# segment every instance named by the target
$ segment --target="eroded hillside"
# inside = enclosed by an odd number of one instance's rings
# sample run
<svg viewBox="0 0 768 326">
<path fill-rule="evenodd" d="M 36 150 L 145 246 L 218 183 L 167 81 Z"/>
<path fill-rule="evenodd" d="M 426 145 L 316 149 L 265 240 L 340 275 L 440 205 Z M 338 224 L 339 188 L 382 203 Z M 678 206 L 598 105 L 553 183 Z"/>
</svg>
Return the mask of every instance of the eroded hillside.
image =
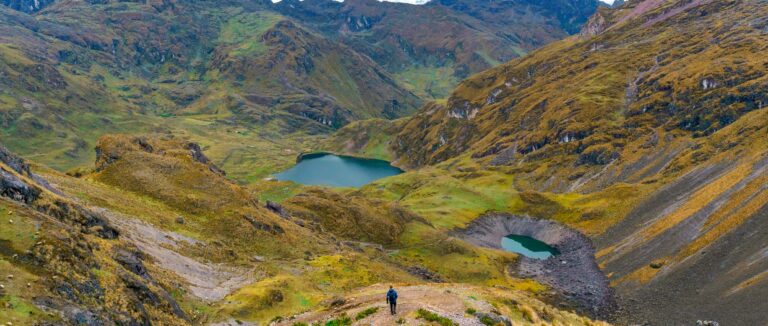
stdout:
<svg viewBox="0 0 768 326">
<path fill-rule="evenodd" d="M 761 304 L 753 299 L 768 289 L 762 272 L 768 262 L 759 254 L 767 242 L 757 230 L 766 216 L 768 200 L 765 184 L 768 135 L 766 57 L 762 54 L 768 46 L 765 18 L 768 8 L 763 1 L 646 1 L 631 1 L 616 9 L 602 8 L 588 22 L 581 34 L 545 47 L 526 56 L 464 80 L 447 101 L 427 104 L 414 116 L 391 125 L 393 132 L 373 133 L 361 123 L 342 129 L 333 149 L 366 152 L 372 148 L 389 147 L 397 164 L 413 171 L 381 182 L 374 196 L 390 196 L 435 224 L 444 223 L 463 227 L 487 210 L 504 211 L 564 222 L 589 235 L 598 247 L 598 262 L 623 301 L 615 317 L 617 322 L 688 323 L 707 319 L 729 324 L 749 325 L 762 323 Z"/>
</svg>

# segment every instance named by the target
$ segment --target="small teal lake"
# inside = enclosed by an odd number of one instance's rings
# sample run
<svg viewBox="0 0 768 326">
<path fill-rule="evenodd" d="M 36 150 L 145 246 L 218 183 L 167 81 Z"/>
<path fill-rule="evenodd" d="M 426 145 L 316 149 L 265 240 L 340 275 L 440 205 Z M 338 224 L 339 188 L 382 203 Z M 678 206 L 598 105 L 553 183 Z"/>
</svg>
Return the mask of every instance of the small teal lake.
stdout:
<svg viewBox="0 0 768 326">
<path fill-rule="evenodd" d="M 541 259 L 546 259 L 552 256 L 559 254 L 559 251 L 543 242 L 531 237 L 518 235 L 509 235 L 503 238 L 502 237 L 501 245 L 504 250 L 515 252 L 530 258 Z"/>
<path fill-rule="evenodd" d="M 291 168 L 275 175 L 278 180 L 285 181 L 291 181 L 302 184 L 309 185 L 316 185 L 340 187 L 359 187 L 365 185 L 378 179 L 399 174 L 403 172 L 401 169 L 391 166 L 389 162 L 381 160 L 356 158 L 352 157 L 329 154 L 312 154 L 305 155 L 301 161 Z"/>
</svg>

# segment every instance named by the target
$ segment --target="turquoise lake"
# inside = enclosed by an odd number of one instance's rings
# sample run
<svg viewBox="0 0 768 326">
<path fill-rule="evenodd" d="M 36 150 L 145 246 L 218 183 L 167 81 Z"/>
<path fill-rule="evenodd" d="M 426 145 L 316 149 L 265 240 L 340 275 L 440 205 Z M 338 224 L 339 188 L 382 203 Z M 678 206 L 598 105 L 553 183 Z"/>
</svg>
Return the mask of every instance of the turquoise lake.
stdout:
<svg viewBox="0 0 768 326">
<path fill-rule="evenodd" d="M 504 250 L 515 252 L 530 258 L 541 259 L 546 259 L 559 253 L 556 249 L 543 242 L 531 237 L 518 235 L 509 235 L 503 238 L 502 237 L 501 245 Z"/>
<path fill-rule="evenodd" d="M 317 185 L 339 187 L 360 187 L 378 179 L 399 174 L 403 172 L 401 169 L 391 166 L 389 162 L 381 160 L 359 158 L 329 154 L 312 154 L 306 156 L 298 163 L 289 169 L 275 175 L 278 180 L 285 181 L 291 181 L 302 184 L 309 185 Z"/>
</svg>

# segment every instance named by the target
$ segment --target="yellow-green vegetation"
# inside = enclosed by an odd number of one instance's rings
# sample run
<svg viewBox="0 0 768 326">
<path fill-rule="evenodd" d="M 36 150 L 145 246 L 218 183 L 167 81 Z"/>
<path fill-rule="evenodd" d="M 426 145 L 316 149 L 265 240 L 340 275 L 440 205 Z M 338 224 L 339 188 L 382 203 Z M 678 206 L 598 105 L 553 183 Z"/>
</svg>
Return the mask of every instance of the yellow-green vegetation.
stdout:
<svg viewBox="0 0 768 326">
<path fill-rule="evenodd" d="M 304 220 L 317 222 L 326 230 L 343 238 L 386 245 L 393 245 L 397 244 L 406 224 L 419 219 L 416 215 L 394 203 L 357 196 L 353 194 L 340 194 L 330 190 L 317 188 L 304 191 L 300 195 L 287 199 L 283 203 L 292 216 L 298 217 Z"/>
<path fill-rule="evenodd" d="M 460 81 L 455 75 L 454 69 L 448 66 L 438 67 L 428 67 L 418 66 L 396 73 L 394 76 L 404 87 L 422 98 L 431 100 L 440 99 L 447 97 L 453 89 Z M 497 65 L 499 61 L 494 61 L 489 65 Z"/>
<path fill-rule="evenodd" d="M 227 303 L 222 304 L 219 313 L 225 316 L 231 316 L 247 320 L 269 320 L 276 316 L 288 316 L 307 311 L 319 305 L 332 294 L 342 294 L 360 287 L 378 283 L 393 279 L 407 279 L 415 281 L 415 279 L 406 275 L 401 271 L 394 270 L 385 264 L 371 261 L 363 255 L 349 253 L 344 255 L 320 256 L 310 260 L 300 268 L 302 275 L 292 275 L 287 273 L 258 281 L 239 290 L 227 297 Z"/>
<path fill-rule="evenodd" d="M 34 299 L 33 294 L 39 290 L 38 280 L 39 278 L 35 275 L 15 266 L 11 261 L 1 258 L 0 261 L 0 271 L 2 271 L 2 279 L 0 282 L 3 286 L 0 292 L 0 320 L 7 322 L 11 322 L 15 325 L 31 325 L 37 322 L 52 319 L 42 310 L 37 307 L 33 302 Z M 26 284 L 34 285 L 35 288 Z"/>
<path fill-rule="evenodd" d="M 627 214 L 632 204 L 641 199 L 653 186 L 618 184 L 601 191 L 587 194 L 573 193 L 555 193 L 526 190 L 515 179 L 515 174 L 504 168 L 486 169 L 469 162 L 462 163 L 452 162 L 434 167 L 423 168 L 378 181 L 361 189 L 360 193 L 372 198 L 380 198 L 396 201 L 424 218 L 434 226 L 446 229 L 462 228 L 484 212 L 502 211 L 556 220 L 578 229 L 587 234 L 600 234 Z"/>
<path fill-rule="evenodd" d="M 558 221 L 599 240 L 598 260 L 622 292 L 635 284 L 652 287 L 701 258 L 713 245 L 760 214 L 768 201 L 764 185 L 768 118 L 763 31 L 757 28 L 766 10 L 754 1 L 725 1 L 691 2 L 697 8 L 666 16 L 678 9 L 672 0 L 649 10 L 633 3 L 620 10 L 600 10 L 606 24 L 465 80 L 447 99 L 429 104 L 411 119 L 350 121 L 362 118 L 403 116 L 419 101 L 417 97 L 442 98 L 455 81 L 456 68 L 438 65 L 408 67 L 392 75 L 350 45 L 329 40 L 309 22 L 295 23 L 285 14 L 228 7 L 199 13 L 217 27 L 207 30 L 187 19 L 175 22 L 172 10 L 154 12 L 151 17 L 179 33 L 141 42 L 145 49 L 164 49 L 199 36 L 198 47 L 145 52 L 109 44 L 127 29 L 127 41 L 140 41 L 154 20 L 92 22 L 108 31 L 92 40 L 123 65 L 136 64 L 137 70 L 119 71 L 105 60 L 90 61 L 61 40 L 39 39 L 67 60 L 37 63 L 29 50 L 16 44 L 0 45 L 0 70 L 20 92 L 0 91 L 2 141 L 33 160 L 60 170 L 97 162 L 94 168 L 73 170 L 70 176 L 40 168 L 57 192 L 3 162 L 2 170 L 41 193 L 23 203 L 9 199 L 0 200 L 0 270 L 14 274 L 0 292 L 0 315 L 22 325 L 47 316 L 32 300 L 44 296 L 64 297 L 62 305 L 103 309 L 105 315 L 124 310 L 131 322 L 148 318 L 161 324 L 208 323 L 232 319 L 268 323 L 347 325 L 357 321 L 379 321 L 386 309 L 368 304 L 337 308 L 359 290 L 380 302 L 382 287 L 390 283 L 416 284 L 413 293 L 439 296 L 458 292 L 452 312 L 497 312 L 520 324 L 593 324 L 587 319 L 557 310 L 530 297 L 548 292 L 545 285 L 511 276 L 507 269 L 519 259 L 516 254 L 473 246 L 453 235 L 484 213 L 500 211 Z M 295 162 L 296 154 L 312 150 L 386 159 L 412 170 L 357 189 L 325 189 L 263 179 Z M 736 295 L 764 282 L 765 274 L 742 268 L 733 273 L 735 285 L 715 295 Z M 447 315 L 421 307 L 393 322 L 400 324 L 417 317 L 426 322 L 453 326 Z M 473 50 L 454 60 L 479 67 L 498 63 L 491 51 Z M 675 192 L 685 174 L 723 168 L 703 184 Z M 141 14 L 144 5 L 106 5 L 127 14 Z M 31 42 L 36 34 L 19 24 L 15 31 Z M 720 17 L 753 23 L 725 27 Z M 361 39 L 377 33 L 373 30 L 357 33 Z M 128 133 L 100 137 L 105 130 Z M 347 124 L 331 137 L 325 133 Z M 665 245 L 657 254 L 653 242 Z M 95 15 L 89 6 L 82 14 Z M 489 316 L 479 322 L 494 324 Z"/>
<path fill-rule="evenodd" d="M 122 267 L 110 257 L 121 244 L 107 241 L 117 236 L 113 228 L 97 213 L 35 181 L 37 177 L 31 174 L 24 163 L 3 149 L 3 160 L 0 165 L 3 171 L 3 182 L 14 179 L 14 184 L 4 189 L 17 192 L 14 196 L 0 200 L 8 218 L 3 224 L 3 233 L 0 239 L 0 267 L 4 274 L 0 289 L 1 315 L 22 325 L 47 320 L 57 324 L 72 316 L 49 313 L 48 309 L 77 309 L 81 306 L 98 308 L 101 312 L 91 316 L 96 319 L 120 311 L 139 320 L 150 318 L 166 323 L 179 323 L 184 318 L 173 302 L 168 300 L 158 282 L 145 283 L 136 276 L 121 273 Z M 136 296 L 136 291 L 154 298 L 152 306 L 141 308 Z M 65 301 L 51 298 L 62 292 L 67 294 Z M 165 282 L 161 282 L 163 287 L 169 285 Z"/>
<path fill-rule="evenodd" d="M 373 61 L 280 14 L 262 7 L 235 3 L 215 7 L 207 3 L 190 3 L 159 11 L 149 4 L 110 3 L 106 4 L 66 3 L 46 15 L 48 22 L 43 29 L 31 28 L 9 13 L 0 24 L 7 25 L 12 36 L 0 48 L 0 70 L 7 82 L 0 92 L 0 136 L 6 146 L 26 157 L 61 171 L 91 165 L 96 140 L 104 133 L 172 133 L 217 149 L 209 155 L 221 166 L 230 171 L 230 176 L 244 182 L 254 182 L 290 164 L 295 154 L 303 150 L 307 135 L 323 134 L 356 119 L 371 117 L 397 117 L 414 110 L 421 101 L 396 83 Z M 47 36 L 70 32 L 81 36 L 56 38 Z M 62 55 L 49 57 L 38 49 L 47 49 Z M 386 103 L 394 98 L 399 100 L 397 107 Z M 133 19 L 135 14 L 148 19 Z"/>
<path fill-rule="evenodd" d="M 248 12 L 231 16 L 221 28 L 219 42 L 228 46 L 233 46 L 229 53 L 238 56 L 260 55 L 267 51 L 267 47 L 262 40 L 262 34 L 274 26 L 278 21 L 286 19 L 277 14 L 268 12 Z M 237 10 L 233 8 L 228 8 L 231 10 Z"/>
<path fill-rule="evenodd" d="M 404 120 L 367 119 L 351 123 L 333 134 L 322 142 L 321 149 L 335 153 L 391 161 L 392 156 L 389 150 L 389 144 L 392 135 L 398 128 L 399 123 Z"/>
<path fill-rule="evenodd" d="M 437 324 L 443 326 L 454 326 L 459 324 L 454 322 L 450 319 L 445 317 L 439 316 L 438 314 L 434 313 L 422 308 L 417 311 L 418 318 L 420 318 L 428 322 Z"/>
<path fill-rule="evenodd" d="M 208 245 L 178 244 L 174 250 L 191 259 L 230 266 L 237 269 L 252 268 L 248 273 L 254 278 L 235 289 L 220 304 L 202 302 L 184 287 L 168 286 L 175 300 L 199 322 L 230 318 L 267 322 L 276 316 L 289 316 L 313 308 L 328 298 L 362 286 L 394 280 L 419 281 L 396 265 L 376 248 L 365 248 L 361 253 L 339 246 L 330 240 L 328 234 L 318 233 L 283 219 L 263 208 L 250 194 L 249 190 L 227 180 L 187 141 L 171 138 L 137 137 L 117 135 L 102 138 L 99 143 L 99 155 L 96 172 L 78 179 L 51 172 L 46 176 L 64 192 L 76 194 L 79 200 L 106 210 L 106 214 L 119 218 L 121 227 L 130 227 L 133 219 L 148 223 L 151 227 L 141 232 L 174 232 L 171 237 L 182 235 Z M 163 267 L 148 266 L 151 275 L 165 287 L 168 282 L 188 282 Z M 103 284 L 120 283 L 120 270 L 99 268 L 91 270 Z M 100 240 L 101 251 L 94 253 L 101 259 L 109 259 L 109 252 L 116 244 Z"/>
<path fill-rule="evenodd" d="M 348 326 L 352 325 L 352 321 L 353 322 L 351 318 L 345 315 L 340 316 L 340 317 L 333 319 L 330 320 L 325 323 L 325 326 Z"/>
<path fill-rule="evenodd" d="M 30 212 L 17 205 L 5 202 L 0 205 L 0 225 L 4 226 L 0 230 L 0 239 L 4 240 L 7 247 L 4 247 L 4 250 L 19 252 L 23 252 L 32 246 L 37 241 L 39 233 L 39 227 L 32 218 Z"/>
<path fill-rule="evenodd" d="M 27 207 L 11 201 L 3 199 L 0 203 L 0 286 L 0 320 L 4 322 L 12 322 L 16 325 L 30 325 L 37 321 L 50 320 L 49 316 L 34 304 L 34 294 L 41 290 L 40 277 L 35 273 L 40 270 L 29 264 L 17 264 L 16 257 L 30 249 L 41 239 L 40 224 L 34 211 L 30 211 Z"/>
<path fill-rule="evenodd" d="M 374 314 L 379 311 L 379 307 L 370 307 L 360 312 L 356 315 L 355 320 L 358 321 L 364 319 L 369 316 Z"/>
<path fill-rule="evenodd" d="M 757 48 L 766 41 L 757 28 L 740 28 L 726 35 L 716 33 L 722 15 L 734 20 L 755 20 L 765 8 L 753 2 L 737 4 L 729 1 L 714 1 L 667 18 L 664 13 L 678 2 L 671 1 L 641 13 L 643 18 L 621 20 L 637 3 L 622 10 L 611 11 L 601 33 L 570 38 L 544 47 L 524 57 L 473 76 L 460 84 L 445 105 L 428 105 L 407 122 L 391 143 L 398 159 L 404 166 L 420 166 L 447 160 L 465 153 L 486 164 L 516 166 L 518 171 L 529 176 L 535 187 L 563 191 L 576 180 L 582 181 L 585 188 L 595 189 L 600 180 L 586 180 L 590 175 L 597 174 L 610 163 L 619 166 L 609 168 L 629 177 L 642 177 L 642 160 L 657 153 L 684 147 L 683 142 L 710 135 L 734 122 L 745 114 L 763 108 L 765 75 L 761 71 L 766 59 Z M 722 14 L 693 19 L 696 9 Z M 709 39 L 717 39 L 728 46 L 712 45 Z M 624 46 L 630 43 L 644 44 L 636 47 Z"/>
</svg>

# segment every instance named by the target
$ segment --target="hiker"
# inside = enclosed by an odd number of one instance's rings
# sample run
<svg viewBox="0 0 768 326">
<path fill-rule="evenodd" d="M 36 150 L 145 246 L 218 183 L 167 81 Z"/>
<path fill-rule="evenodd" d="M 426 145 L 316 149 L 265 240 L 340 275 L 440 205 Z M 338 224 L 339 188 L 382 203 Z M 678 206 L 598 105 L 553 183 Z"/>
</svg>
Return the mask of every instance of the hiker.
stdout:
<svg viewBox="0 0 768 326">
<path fill-rule="evenodd" d="M 390 286 L 389 290 L 386 295 L 386 300 L 390 307 L 391 314 L 394 315 L 398 312 L 396 312 L 396 307 L 398 295 L 396 291 L 394 290 L 392 286 Z"/>
</svg>

